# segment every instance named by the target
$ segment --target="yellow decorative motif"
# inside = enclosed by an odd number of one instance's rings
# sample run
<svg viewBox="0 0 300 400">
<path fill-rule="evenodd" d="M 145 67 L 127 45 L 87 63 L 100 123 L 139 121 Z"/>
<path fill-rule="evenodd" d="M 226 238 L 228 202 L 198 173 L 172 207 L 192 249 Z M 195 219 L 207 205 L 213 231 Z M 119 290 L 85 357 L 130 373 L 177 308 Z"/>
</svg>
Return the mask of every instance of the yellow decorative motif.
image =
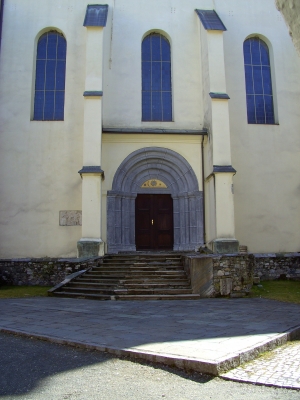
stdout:
<svg viewBox="0 0 300 400">
<path fill-rule="evenodd" d="M 149 179 L 141 185 L 141 188 L 153 188 L 151 189 L 160 188 L 167 188 L 167 185 L 163 182 L 161 180 L 155 179 Z"/>
</svg>

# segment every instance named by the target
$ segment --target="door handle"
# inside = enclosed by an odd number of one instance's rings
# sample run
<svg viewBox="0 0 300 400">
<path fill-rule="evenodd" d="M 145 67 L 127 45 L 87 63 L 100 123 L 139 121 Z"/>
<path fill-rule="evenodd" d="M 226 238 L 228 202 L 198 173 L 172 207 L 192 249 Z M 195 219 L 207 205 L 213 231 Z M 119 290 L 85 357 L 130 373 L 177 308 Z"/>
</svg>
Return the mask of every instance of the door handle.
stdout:
<svg viewBox="0 0 300 400">
<path fill-rule="evenodd" d="M 154 224 L 154 220 L 152 218 L 151 222 L 152 226 Z"/>
</svg>

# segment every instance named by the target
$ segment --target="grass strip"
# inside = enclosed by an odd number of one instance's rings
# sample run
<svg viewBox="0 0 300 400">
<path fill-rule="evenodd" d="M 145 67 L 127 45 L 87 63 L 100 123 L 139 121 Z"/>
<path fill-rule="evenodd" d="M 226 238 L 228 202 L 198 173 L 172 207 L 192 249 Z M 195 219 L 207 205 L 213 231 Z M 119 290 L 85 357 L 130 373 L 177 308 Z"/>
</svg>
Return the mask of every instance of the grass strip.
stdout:
<svg viewBox="0 0 300 400">
<path fill-rule="evenodd" d="M 300 304 L 300 281 L 280 280 L 274 280 L 272 281 L 264 281 L 257 285 L 253 285 L 252 290 L 250 296 L 253 297 L 258 297 L 276 300 L 287 302 L 291 302 L 293 303 Z"/>
<path fill-rule="evenodd" d="M 47 291 L 52 287 L 48 286 L 1 286 L 0 289 L 0 298 L 23 298 L 30 297 L 43 296 L 47 296 Z"/>
</svg>

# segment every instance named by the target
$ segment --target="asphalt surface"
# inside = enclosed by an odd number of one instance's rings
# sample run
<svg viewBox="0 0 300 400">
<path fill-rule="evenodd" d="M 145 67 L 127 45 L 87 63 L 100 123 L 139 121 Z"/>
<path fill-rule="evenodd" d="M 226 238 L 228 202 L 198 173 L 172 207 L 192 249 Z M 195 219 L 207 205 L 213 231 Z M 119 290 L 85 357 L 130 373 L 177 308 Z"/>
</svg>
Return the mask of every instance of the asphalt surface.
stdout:
<svg viewBox="0 0 300 400">
<path fill-rule="evenodd" d="M 67 399 L 76 400 L 126 400 L 156 400 L 160 399 L 173 400 L 204 400 L 208 399 L 219 400 L 229 399 L 244 400 L 295 400 L 300 398 L 299 391 L 231 382 L 198 373 L 187 373 L 152 363 L 136 363 L 126 359 L 117 359 L 105 353 L 54 344 L 48 342 L 6 334 L 0 334 L 0 399 L 37 400 Z"/>
</svg>

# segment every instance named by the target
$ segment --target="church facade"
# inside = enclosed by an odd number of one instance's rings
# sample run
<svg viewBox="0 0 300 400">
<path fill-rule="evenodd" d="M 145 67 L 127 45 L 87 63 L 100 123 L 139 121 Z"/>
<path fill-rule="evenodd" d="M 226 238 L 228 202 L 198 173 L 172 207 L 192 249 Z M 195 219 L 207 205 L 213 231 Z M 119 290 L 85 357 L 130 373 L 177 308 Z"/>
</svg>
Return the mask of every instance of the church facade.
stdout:
<svg viewBox="0 0 300 400">
<path fill-rule="evenodd" d="M 182 1 L 110 0 L 103 4 L 89 4 L 83 0 L 70 1 L 2 0 L 2 27 L 0 61 L 0 185 L 0 258 L 42 257 L 90 257 L 123 251 L 193 251 L 206 244 L 214 253 L 238 253 L 240 243 L 255 253 L 299 252 L 300 194 L 300 134 L 300 59 L 289 36 L 287 27 L 273 0 L 194 0 Z"/>
</svg>

